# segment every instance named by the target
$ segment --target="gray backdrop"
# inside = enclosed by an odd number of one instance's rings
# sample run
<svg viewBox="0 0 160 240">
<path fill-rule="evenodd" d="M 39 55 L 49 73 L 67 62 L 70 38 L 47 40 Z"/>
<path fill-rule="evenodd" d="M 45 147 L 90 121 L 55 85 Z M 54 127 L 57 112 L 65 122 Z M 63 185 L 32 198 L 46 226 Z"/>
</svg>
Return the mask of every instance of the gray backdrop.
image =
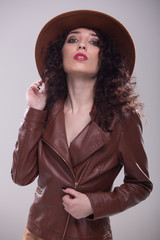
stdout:
<svg viewBox="0 0 160 240">
<path fill-rule="evenodd" d="M 159 82 L 160 36 L 160 0 L 78 0 L 80 1 L 69 0 L 0 0 L 0 92 L 1 131 L 0 144 L 1 157 L 0 166 L 0 239 L 5 240 L 21 240 L 24 228 L 27 220 L 28 210 L 33 199 L 36 182 L 26 187 L 21 187 L 14 184 L 11 179 L 10 174 L 10 170 L 12 162 L 12 153 L 17 137 L 18 129 L 26 106 L 25 99 L 25 94 L 28 87 L 32 82 L 39 80 L 39 76 L 35 65 L 34 56 L 34 49 L 37 36 L 44 24 L 54 16 L 66 11 L 78 9 L 89 9 L 102 11 L 111 15 L 124 24 L 134 39 L 137 53 L 137 59 L 134 74 L 137 80 L 137 92 L 141 94 L 141 99 L 145 104 L 145 114 L 148 122 L 144 123 L 144 138 L 145 146 L 149 161 L 149 166 L 151 178 L 154 184 L 154 190 L 147 200 L 135 207 L 121 214 L 111 217 L 114 240 L 160 240 L 160 232 L 159 185 L 160 181 L 159 176 L 160 163 L 158 158 L 159 154 L 159 124 L 160 120 L 159 107 L 159 92 L 160 86 Z M 122 179 L 122 173 L 117 180 L 116 185 L 121 183 Z"/>
</svg>

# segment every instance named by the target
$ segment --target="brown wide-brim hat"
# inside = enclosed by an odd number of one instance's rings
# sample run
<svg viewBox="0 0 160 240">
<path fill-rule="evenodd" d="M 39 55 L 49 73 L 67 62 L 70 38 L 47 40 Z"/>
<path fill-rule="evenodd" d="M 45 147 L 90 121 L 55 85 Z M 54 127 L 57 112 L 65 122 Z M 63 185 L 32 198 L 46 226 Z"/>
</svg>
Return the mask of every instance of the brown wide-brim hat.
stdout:
<svg viewBox="0 0 160 240">
<path fill-rule="evenodd" d="M 40 75 L 43 80 L 44 64 L 48 46 L 50 42 L 56 41 L 59 35 L 67 31 L 70 31 L 76 28 L 81 27 L 87 27 L 97 29 L 111 36 L 115 40 L 121 55 L 125 57 L 127 61 L 128 70 L 130 75 L 132 74 L 134 68 L 135 62 L 135 49 L 133 41 L 130 35 L 124 26 L 118 21 L 114 18 L 104 13 L 90 10 L 78 10 L 74 11 L 66 12 L 55 17 L 48 22 L 42 29 L 37 39 L 35 50 L 35 56 L 37 68 Z"/>
</svg>

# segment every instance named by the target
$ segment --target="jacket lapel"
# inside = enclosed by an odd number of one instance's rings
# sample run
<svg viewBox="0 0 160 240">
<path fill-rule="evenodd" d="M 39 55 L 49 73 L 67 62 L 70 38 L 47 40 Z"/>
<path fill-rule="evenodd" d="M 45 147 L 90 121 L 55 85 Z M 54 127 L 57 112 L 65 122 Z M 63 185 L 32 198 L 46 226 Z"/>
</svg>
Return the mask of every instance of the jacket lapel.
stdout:
<svg viewBox="0 0 160 240">
<path fill-rule="evenodd" d="M 48 120 L 47 125 L 44 131 L 42 138 L 64 161 L 71 167 L 72 167 L 68 146 L 66 138 L 64 121 L 63 108 L 63 101 L 58 101 L 53 108 Z"/>
<path fill-rule="evenodd" d="M 86 126 L 71 143 L 69 149 L 67 143 L 65 126 L 63 109 L 64 103 L 63 101 L 58 101 L 53 108 L 48 121 L 42 137 L 42 138 L 64 161 L 72 168 L 76 166 L 78 164 L 84 161 L 97 151 L 109 141 L 110 137 L 110 133 L 102 131 L 102 130 L 93 119 L 91 123 Z M 114 124 L 114 122 L 111 127 L 112 130 Z"/>
<path fill-rule="evenodd" d="M 90 125 L 81 132 L 72 142 L 70 146 L 70 153 L 73 167 L 74 167 L 81 162 L 82 162 L 85 160 L 99 149 L 105 144 L 106 140 L 106 135 L 97 124 L 93 121 L 92 121 Z"/>
</svg>

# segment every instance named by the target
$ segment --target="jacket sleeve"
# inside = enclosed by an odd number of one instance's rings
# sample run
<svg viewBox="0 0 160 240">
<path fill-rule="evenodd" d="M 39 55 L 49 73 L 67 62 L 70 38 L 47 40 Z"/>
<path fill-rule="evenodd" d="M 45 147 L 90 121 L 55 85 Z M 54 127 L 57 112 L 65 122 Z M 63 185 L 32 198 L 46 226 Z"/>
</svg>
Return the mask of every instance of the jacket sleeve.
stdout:
<svg viewBox="0 0 160 240">
<path fill-rule="evenodd" d="M 31 108 L 27 108 L 24 118 L 20 127 L 18 137 L 13 154 L 13 162 L 11 171 L 11 175 L 14 182 L 20 185 L 26 185 L 34 181 L 38 174 L 38 143 L 40 139 L 44 125 L 46 117 L 46 111 L 43 111 Z"/>
<path fill-rule="evenodd" d="M 142 127 L 141 122 L 138 115 L 135 114 L 130 116 L 128 120 L 125 121 L 121 134 L 120 138 L 119 149 L 119 154 L 120 160 L 124 167 L 124 182 L 121 186 L 117 187 L 116 186 L 112 192 L 107 192 L 87 193 L 92 206 L 94 215 L 94 219 L 97 219 L 116 214 L 125 210 L 137 204 L 146 199 L 149 195 L 152 190 L 152 184 L 149 178 L 148 168 L 147 163 L 147 158 L 143 146 L 143 142 L 141 132 L 142 134 Z"/>
</svg>

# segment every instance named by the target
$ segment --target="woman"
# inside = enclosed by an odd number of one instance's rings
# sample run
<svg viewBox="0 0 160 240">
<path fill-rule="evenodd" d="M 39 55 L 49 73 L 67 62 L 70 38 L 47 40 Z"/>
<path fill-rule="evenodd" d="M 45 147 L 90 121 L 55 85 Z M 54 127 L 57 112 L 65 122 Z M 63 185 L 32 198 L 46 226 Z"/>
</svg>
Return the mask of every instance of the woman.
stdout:
<svg viewBox="0 0 160 240">
<path fill-rule="evenodd" d="M 135 60 L 135 51 L 132 39 L 126 29 L 116 20 L 105 14 L 87 10 L 81 10 L 61 14 L 47 23 L 40 33 L 36 45 L 36 64 L 42 80 L 33 84 L 27 91 L 27 102 L 28 108 L 21 127 L 19 131 L 19 135 L 13 156 L 12 177 L 15 183 L 22 185 L 26 185 L 32 182 L 38 175 L 38 184 L 34 201 L 31 207 L 28 220 L 23 239 L 43 239 L 47 240 L 78 239 L 95 239 L 100 240 L 104 239 L 111 240 L 112 236 L 109 219 L 111 215 L 121 212 L 139 203 L 149 195 L 152 189 L 152 184 L 149 178 L 147 167 L 147 158 L 143 147 L 141 134 L 142 128 L 139 116 L 136 112 L 140 105 L 134 92 L 134 85 L 131 81 L 131 75 L 133 71 Z M 115 178 L 124 166 L 124 184 L 111 190 Z"/>
</svg>

